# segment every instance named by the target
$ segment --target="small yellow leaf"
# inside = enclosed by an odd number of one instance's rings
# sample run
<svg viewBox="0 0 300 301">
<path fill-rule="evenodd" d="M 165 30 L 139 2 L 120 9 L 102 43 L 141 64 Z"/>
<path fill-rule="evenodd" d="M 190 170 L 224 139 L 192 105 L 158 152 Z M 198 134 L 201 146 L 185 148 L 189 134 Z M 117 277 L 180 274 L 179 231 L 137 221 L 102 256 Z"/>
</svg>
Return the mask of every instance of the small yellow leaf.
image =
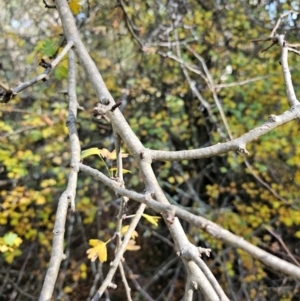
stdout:
<svg viewBox="0 0 300 301">
<path fill-rule="evenodd" d="M 129 226 L 130 225 L 125 225 L 127 226 L 123 226 L 121 230 L 121 234 L 124 235 L 127 233 Z M 138 235 L 137 231 L 134 230 L 131 235 L 131 238 L 134 239 L 137 237 L 138 237 Z"/>
<path fill-rule="evenodd" d="M 128 173 L 132 173 L 130 170 L 122 169 L 122 173 L 124 174 Z M 113 167 L 115 168 L 110 168 L 111 173 L 112 172 L 117 171 L 117 168 Z"/>
<path fill-rule="evenodd" d="M 88 249 L 86 253 L 88 254 L 88 258 L 91 259 L 92 262 L 96 260 L 98 256 L 98 258 L 100 262 L 104 262 L 107 261 L 107 248 L 106 246 L 107 242 L 104 242 L 96 239 L 93 239 L 89 240 L 89 243 L 93 248 Z"/>
<path fill-rule="evenodd" d="M 158 225 L 158 220 L 162 218 L 158 216 L 153 216 L 145 214 L 141 215 L 150 223 L 157 227 Z"/>
<path fill-rule="evenodd" d="M 141 249 L 142 248 L 138 245 L 136 245 L 136 241 L 134 240 L 129 240 L 128 244 L 126 248 L 126 250 L 131 251 L 137 251 Z"/>
<path fill-rule="evenodd" d="M 92 155 L 96 155 L 100 156 L 100 150 L 98 148 L 94 147 L 95 148 L 86 149 L 88 150 L 83 150 L 81 153 L 81 159 L 83 159 L 87 157 Z"/>
<path fill-rule="evenodd" d="M 71 287 L 69 286 L 67 286 L 63 288 L 63 292 L 66 294 L 71 293 L 73 291 Z"/>
<path fill-rule="evenodd" d="M 116 160 L 116 150 L 114 150 L 111 152 L 104 148 L 100 150 L 100 155 L 101 153 L 102 157 L 106 158 L 110 160 Z M 121 157 L 124 158 L 128 157 L 128 154 L 126 153 L 121 153 Z"/>
<path fill-rule="evenodd" d="M 82 1 L 80 0 L 69 0 L 69 6 L 72 12 L 76 15 L 80 12 L 81 8 L 81 5 L 79 3 Z"/>
<path fill-rule="evenodd" d="M 6 245 L 0 245 L 0 252 L 4 253 L 5 252 L 9 250 L 9 247 Z"/>
</svg>

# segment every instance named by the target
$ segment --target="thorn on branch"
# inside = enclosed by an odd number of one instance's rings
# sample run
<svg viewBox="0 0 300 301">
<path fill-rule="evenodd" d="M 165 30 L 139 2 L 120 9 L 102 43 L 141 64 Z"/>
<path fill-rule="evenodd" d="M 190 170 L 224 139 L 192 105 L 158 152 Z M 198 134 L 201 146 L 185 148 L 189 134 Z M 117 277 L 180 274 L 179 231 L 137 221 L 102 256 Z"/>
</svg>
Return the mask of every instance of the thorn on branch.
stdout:
<svg viewBox="0 0 300 301">
<path fill-rule="evenodd" d="M 52 66 L 51 63 L 47 62 L 43 59 L 41 59 L 41 62 L 39 64 L 40 66 L 46 69 L 50 68 L 51 70 Z"/>
<path fill-rule="evenodd" d="M 112 106 L 111 110 L 113 113 L 114 110 L 122 105 L 122 102 L 120 101 L 116 103 L 116 104 Z"/>
<path fill-rule="evenodd" d="M 0 103 L 6 103 L 10 101 L 16 94 L 12 89 L 8 89 L 10 90 L 4 91 L 4 92 L 0 94 Z"/>
<path fill-rule="evenodd" d="M 43 0 L 44 5 L 45 3 L 45 8 L 53 9 L 57 7 L 54 5 L 50 5 L 45 1 L 47 0 Z"/>
</svg>

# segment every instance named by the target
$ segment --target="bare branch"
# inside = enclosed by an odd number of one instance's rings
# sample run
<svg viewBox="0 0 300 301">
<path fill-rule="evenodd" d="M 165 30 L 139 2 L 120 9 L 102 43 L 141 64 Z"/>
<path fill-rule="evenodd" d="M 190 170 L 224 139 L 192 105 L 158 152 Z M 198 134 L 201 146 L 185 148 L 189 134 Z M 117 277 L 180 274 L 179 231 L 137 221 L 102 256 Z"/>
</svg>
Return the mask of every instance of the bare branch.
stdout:
<svg viewBox="0 0 300 301">
<path fill-rule="evenodd" d="M 290 107 L 293 107 L 299 104 L 299 102 L 296 97 L 294 89 L 292 82 L 291 76 L 288 64 L 288 48 L 285 44 L 284 35 L 279 35 L 278 38 L 278 44 L 280 45 L 281 49 L 281 64 L 286 87 L 286 92 L 288 99 L 288 100 Z"/>
<path fill-rule="evenodd" d="M 0 88 L 1 88 L 6 91 L 6 92 L 10 90 L 10 88 L 5 84 L 1 82 L 0 83 Z"/>
<path fill-rule="evenodd" d="M 28 81 L 24 83 L 20 83 L 14 88 L 7 90 L 6 91 L 0 100 L 0 104 L 2 102 L 6 103 L 16 95 L 23 90 L 31 86 L 40 81 L 46 81 L 48 78 L 48 76 L 52 70 L 62 59 L 66 54 L 72 47 L 74 42 L 70 41 L 64 48 L 52 63 L 48 63 L 46 62 L 42 63 L 45 70 L 43 73 Z"/>
<path fill-rule="evenodd" d="M 246 241 L 241 237 L 235 235 L 227 230 L 201 216 L 197 216 L 173 205 L 163 204 L 159 203 L 148 195 L 141 194 L 136 192 L 121 188 L 116 186 L 114 181 L 106 177 L 105 175 L 98 171 L 79 162 L 79 169 L 94 177 L 113 189 L 118 194 L 127 196 L 129 198 L 146 205 L 157 212 L 172 212 L 181 219 L 186 221 L 198 227 L 212 235 L 214 237 L 230 245 L 241 249 L 247 252 L 254 257 L 273 269 L 280 271 L 295 278 L 300 279 L 300 268 L 265 251 Z"/>
<path fill-rule="evenodd" d="M 69 58 L 69 85 L 68 89 L 69 101 L 69 115 L 67 121 L 67 125 L 69 130 L 69 134 L 71 149 L 71 167 L 67 187 L 61 196 L 59 200 L 56 214 L 56 218 L 53 232 L 54 236 L 52 246 L 52 252 L 50 262 L 40 296 L 39 301 L 50 300 L 52 295 L 61 262 L 66 257 L 63 253 L 63 249 L 65 225 L 69 203 L 73 212 L 75 209 L 75 201 L 77 182 L 78 172 L 79 170 L 77 164 L 80 159 L 80 145 L 76 125 L 77 105 L 78 107 L 75 88 L 76 88 L 75 67 L 75 57 L 74 52 L 70 49 Z"/>
<path fill-rule="evenodd" d="M 187 159 L 187 160 L 204 158 L 208 158 L 216 155 L 220 155 L 227 152 L 232 151 L 240 151 L 245 150 L 245 146 L 249 143 L 256 140 L 263 135 L 278 127 L 295 119 L 300 118 L 300 106 L 295 106 L 290 110 L 285 112 L 281 115 L 277 116 L 273 115 L 275 118 L 266 122 L 262 125 L 255 128 L 251 130 L 247 133 L 235 139 L 230 141 L 199 149 L 178 151 L 167 151 L 149 150 L 150 153 L 153 160 L 166 161 L 177 161 Z"/>
</svg>

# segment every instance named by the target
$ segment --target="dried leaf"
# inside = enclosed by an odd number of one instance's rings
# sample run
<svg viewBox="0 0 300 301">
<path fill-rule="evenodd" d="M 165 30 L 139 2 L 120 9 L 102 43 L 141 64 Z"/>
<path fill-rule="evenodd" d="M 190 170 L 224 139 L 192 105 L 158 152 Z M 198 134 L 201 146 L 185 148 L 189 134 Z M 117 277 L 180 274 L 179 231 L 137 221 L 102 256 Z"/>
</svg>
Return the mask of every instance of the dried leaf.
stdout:
<svg viewBox="0 0 300 301">
<path fill-rule="evenodd" d="M 129 240 L 128 244 L 126 248 L 127 251 L 137 251 L 141 249 L 142 248 L 138 245 L 136 245 L 136 241 L 134 240 Z"/>
<path fill-rule="evenodd" d="M 116 150 L 114 150 L 111 152 L 104 148 L 100 150 L 99 150 L 102 157 L 106 158 L 110 160 L 116 160 L 117 156 L 116 155 Z M 124 158 L 128 157 L 128 154 L 127 153 L 123 153 L 122 152 L 121 157 Z"/>
</svg>

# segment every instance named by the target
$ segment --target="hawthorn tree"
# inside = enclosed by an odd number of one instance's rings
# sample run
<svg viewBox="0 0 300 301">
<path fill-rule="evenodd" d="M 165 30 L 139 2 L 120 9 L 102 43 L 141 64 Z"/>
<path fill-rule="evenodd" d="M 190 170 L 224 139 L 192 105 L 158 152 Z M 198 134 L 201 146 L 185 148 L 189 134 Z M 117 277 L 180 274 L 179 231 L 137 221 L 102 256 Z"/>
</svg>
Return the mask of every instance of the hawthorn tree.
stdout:
<svg viewBox="0 0 300 301">
<path fill-rule="evenodd" d="M 15 300 L 40 296 L 39 300 L 88 298 L 97 301 L 105 294 L 106 298 L 139 299 L 192 300 L 196 298 L 207 300 L 292 300 L 299 295 L 297 282 L 300 277 L 297 242 L 299 219 L 298 198 L 299 172 L 297 128 L 293 120 L 299 118 L 300 111 L 287 58 L 293 56 L 295 69 L 298 52 L 295 45 L 298 15 L 291 3 L 264 4 L 250 3 L 191 1 L 148 1 L 102 3 L 57 0 L 51 4 L 44 0 L 43 21 L 35 11 L 41 32 L 27 35 L 23 30 L 23 43 L 27 39 L 36 44 L 34 50 L 26 56 L 12 50 L 23 45 L 21 40 L 6 37 L 10 43 L 2 43 L 11 52 L 3 58 L 1 81 L 2 143 L 2 191 L 1 223 L 4 227 L 0 243 L 6 264 L 1 273 L 3 281 L 1 294 Z M 34 62 L 36 55 L 42 72 L 31 76 L 20 66 L 20 81 L 15 84 L 16 60 Z M 11 28 L 25 25 L 33 20 L 24 14 L 20 22 L 12 17 Z M 39 279 L 40 286 L 31 289 L 31 279 Z M 34 93 L 44 96 L 42 105 L 34 97 Z M 106 16 L 110 20 L 104 25 L 97 24 Z M 157 267 L 156 272 L 146 270 L 153 264 Z M 21 256 L 23 245 L 27 245 L 27 252 Z M 34 265 L 33 254 L 37 254 L 38 264 Z M 32 276 L 28 275 L 31 265 L 34 272 Z M 29 91 L 24 99 L 17 98 Z M 48 250 L 52 257 L 44 258 Z M 162 278 L 162 283 L 150 288 Z M 43 30 L 47 38 L 41 40 Z M 51 205 L 57 197 L 57 206 Z M 40 265 L 46 272 L 40 274 Z M 42 7 L 31 3 L 35 9 Z M 52 232 L 52 244 L 48 243 Z M 138 274 L 142 274 L 142 286 Z"/>
</svg>

